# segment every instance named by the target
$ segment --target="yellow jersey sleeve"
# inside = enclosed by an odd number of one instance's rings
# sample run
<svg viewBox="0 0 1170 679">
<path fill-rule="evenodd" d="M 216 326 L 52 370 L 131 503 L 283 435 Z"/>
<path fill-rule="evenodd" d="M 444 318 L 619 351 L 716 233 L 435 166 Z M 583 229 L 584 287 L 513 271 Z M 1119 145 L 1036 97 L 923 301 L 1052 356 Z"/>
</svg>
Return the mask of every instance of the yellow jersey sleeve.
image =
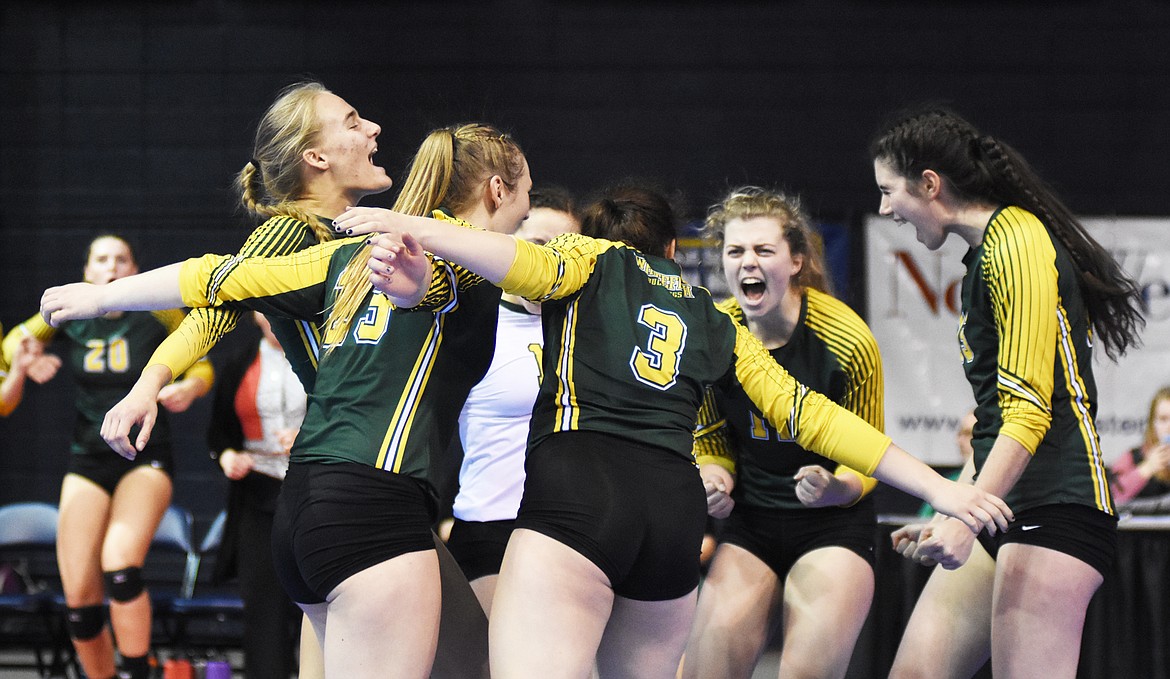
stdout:
<svg viewBox="0 0 1170 679">
<path fill-rule="evenodd" d="M 735 353 L 735 374 L 745 391 L 781 435 L 795 441 L 804 448 L 843 464 L 867 476 L 871 476 L 891 442 L 890 438 L 867 423 L 855 414 L 799 383 L 775 361 L 759 341 L 744 327 L 732 322 L 736 332 Z"/>
<path fill-rule="evenodd" d="M 18 346 L 24 337 L 31 336 L 44 343 L 51 341 L 58 330 L 48 324 L 38 313 L 17 326 L 4 337 L 2 345 L 2 359 L 5 369 L 11 365 L 13 357 Z"/>
<path fill-rule="evenodd" d="M 1034 453 L 1051 425 L 1051 397 L 1054 387 L 1054 371 L 1058 326 L 1058 278 L 1055 249 L 1043 224 L 1031 214 L 1014 210 L 1010 216 L 1019 218 L 1008 228 L 989 228 L 985 237 L 983 262 L 999 337 L 997 365 L 998 400 L 1003 422 L 1000 433 L 1009 436 Z"/>
<path fill-rule="evenodd" d="M 147 365 L 164 364 L 175 377 L 187 371 L 226 335 L 236 327 L 242 314 L 239 310 L 220 307 L 216 308 L 197 308 L 185 316 L 182 323 L 156 348 Z M 308 225 L 293 218 L 285 216 L 277 216 L 267 220 L 251 233 L 239 251 L 239 255 L 245 257 L 267 257 L 288 255 L 300 248 Z"/>
<path fill-rule="evenodd" d="M 694 436 L 693 453 L 699 465 L 716 464 L 726 469 L 732 474 L 736 474 L 736 459 L 734 449 L 727 431 L 727 422 L 718 410 L 712 389 L 708 388 L 705 393 L 703 402 L 699 409 Z"/>
<path fill-rule="evenodd" d="M 581 289 L 591 276 L 599 255 L 610 248 L 617 247 L 618 243 L 576 234 L 562 234 L 543 246 L 517 239 L 516 255 L 511 267 L 498 286 L 506 292 L 524 297 L 535 302 L 564 298 Z"/>
<path fill-rule="evenodd" d="M 191 307 L 213 307 L 228 302 L 265 298 L 274 299 L 323 285 L 328 273 L 331 257 L 338 248 L 355 243 L 359 238 L 352 238 L 327 242 L 287 256 L 266 258 L 249 258 L 238 256 L 207 255 L 185 261 L 180 271 L 180 290 L 184 304 Z M 286 309 L 281 312 L 294 317 L 297 310 Z M 323 300 L 315 311 L 321 311 Z"/>
</svg>

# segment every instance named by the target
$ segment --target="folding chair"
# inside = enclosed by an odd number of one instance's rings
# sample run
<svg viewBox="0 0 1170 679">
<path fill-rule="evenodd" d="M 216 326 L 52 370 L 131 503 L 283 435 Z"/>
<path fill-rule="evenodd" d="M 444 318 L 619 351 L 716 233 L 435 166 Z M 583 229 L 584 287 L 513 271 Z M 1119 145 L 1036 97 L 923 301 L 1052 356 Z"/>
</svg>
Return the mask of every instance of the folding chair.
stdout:
<svg viewBox="0 0 1170 679">
<path fill-rule="evenodd" d="M 67 668 L 72 668 L 75 677 L 81 674 L 64 623 L 62 612 L 56 602 L 63 599 L 58 581 L 56 590 L 42 582 L 36 582 L 31 572 L 35 565 L 56 575 L 55 552 L 58 512 L 56 505 L 40 502 L 19 502 L 0 507 L 0 559 L 14 560 L 11 573 L 19 578 L 19 589 L 0 595 L 0 634 L 5 646 L 33 649 L 33 666 L 41 677 L 66 675 Z M 25 664 L 14 663 L 5 667 L 30 667 Z"/>
</svg>

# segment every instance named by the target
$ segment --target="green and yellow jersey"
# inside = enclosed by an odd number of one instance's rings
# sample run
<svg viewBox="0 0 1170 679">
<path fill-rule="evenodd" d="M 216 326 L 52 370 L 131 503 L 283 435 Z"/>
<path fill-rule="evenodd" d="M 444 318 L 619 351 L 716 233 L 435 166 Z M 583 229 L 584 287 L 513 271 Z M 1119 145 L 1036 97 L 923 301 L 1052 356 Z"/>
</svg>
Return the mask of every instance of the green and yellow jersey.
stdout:
<svg viewBox="0 0 1170 679">
<path fill-rule="evenodd" d="M 22 337 L 30 335 L 46 344 L 59 334 L 69 341 L 65 360 L 78 384 L 77 408 L 79 415 L 75 429 L 71 449 L 74 454 L 109 451 L 109 447 L 99 434 L 106 412 L 121 400 L 135 383 L 149 356 L 170 333 L 180 325 L 184 315 L 179 309 L 153 312 L 126 312 L 87 320 L 69 321 L 56 328 L 49 326 L 38 313 L 17 327 L 4 339 L 4 355 L 11 356 Z M 170 447 L 169 425 L 165 412 L 160 412 L 150 440 L 150 447 Z M 210 362 L 203 360 L 195 362 L 183 377 L 200 377 L 210 385 L 213 381 L 213 372 Z"/>
<path fill-rule="evenodd" d="M 877 343 L 865 322 L 843 302 L 815 289 L 807 289 L 802 297 L 799 319 L 787 344 L 770 351 L 771 356 L 802 384 L 857 414 L 880 432 L 884 427 L 883 374 Z M 738 503 L 766 509 L 800 509 L 804 507 L 796 497 L 794 474 L 805 465 L 818 465 L 831 469 L 837 465 L 781 435 L 766 419 L 741 388 L 712 387 L 703 402 L 695 432 L 694 451 L 699 464 L 716 463 L 737 474 L 733 495 Z M 734 298 L 717 305 L 741 325 L 748 327 L 742 310 Z M 842 465 L 835 473 L 860 475 L 864 496 L 874 488 L 877 481 Z"/>
<path fill-rule="evenodd" d="M 165 364 L 174 376 L 184 372 L 191 364 L 204 355 L 229 332 L 236 327 L 242 311 L 229 306 L 193 309 L 174 334 L 161 344 L 147 364 Z M 272 257 L 288 255 L 317 244 L 318 238 L 309 224 L 288 216 L 277 216 L 269 219 L 255 229 L 238 252 L 238 257 Z M 305 320 L 274 317 L 269 322 L 293 369 L 307 392 L 312 390 L 320 351 L 321 334 L 317 324 Z"/>
<path fill-rule="evenodd" d="M 292 462 L 336 463 L 355 462 L 406 475 L 431 483 L 428 472 L 432 459 L 446 449 L 457 426 L 457 418 L 469 390 L 482 378 L 492 359 L 500 290 L 474 274 L 435 258 L 433 280 L 422 306 L 412 310 L 396 309 L 382 293 L 369 292 L 352 322 L 324 332 L 315 388 L 309 394 L 305 419 L 292 450 Z M 309 321 L 323 327 L 326 311 L 336 302 L 338 277 L 364 242 L 364 237 L 326 242 L 287 257 L 249 258 L 210 255 L 184 262 L 180 279 L 184 303 L 194 307 L 233 303 L 271 315 Z"/>
<path fill-rule="evenodd" d="M 753 335 L 715 307 L 707 290 L 686 283 L 677 264 L 667 259 L 645 255 L 622 244 L 568 233 L 543 246 L 517 241 L 517 257 L 500 285 L 506 291 L 543 303 L 544 334 L 543 379 L 531 420 L 530 446 L 557 432 L 576 430 L 596 431 L 660 447 L 693 461 L 692 446 L 696 415 L 708 384 L 736 378 L 783 436 L 868 474 L 875 468 L 891 439 L 821 395 L 806 388 L 778 365 Z"/>
<path fill-rule="evenodd" d="M 1062 243 L 1053 238 L 1038 217 L 1018 207 L 1005 207 L 992 217 L 980 246 L 968 252 L 964 260 L 967 270 L 962 282 L 962 301 L 958 337 L 966 374 L 977 402 L 973 447 L 976 470 L 982 469 L 998 433 L 1011 437 L 1032 453 L 1032 458 L 1018 482 L 1003 499 L 1017 512 L 1041 505 L 1059 503 L 1083 504 L 1113 514 L 1113 507 L 1095 423 L 1097 398 L 1091 363 L 1092 329 L 1080 292 L 1074 262 Z"/>
<path fill-rule="evenodd" d="M 0 351 L 0 382 L 7 377 L 10 366 L 10 362 L 4 351 Z M 0 323 L 0 337 L 4 337 L 3 325 Z"/>
</svg>

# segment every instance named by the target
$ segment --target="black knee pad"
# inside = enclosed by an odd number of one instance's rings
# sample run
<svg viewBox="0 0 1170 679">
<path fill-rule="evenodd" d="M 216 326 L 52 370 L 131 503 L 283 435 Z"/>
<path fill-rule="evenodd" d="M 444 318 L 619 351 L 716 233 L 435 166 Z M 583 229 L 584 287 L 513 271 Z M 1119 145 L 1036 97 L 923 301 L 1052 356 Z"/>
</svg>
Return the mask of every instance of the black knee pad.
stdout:
<svg viewBox="0 0 1170 679">
<path fill-rule="evenodd" d="M 86 640 L 91 639 L 99 635 L 105 626 L 105 610 L 103 605 L 95 605 L 74 608 L 70 607 L 66 609 L 66 625 L 70 637 L 79 640 Z"/>
<path fill-rule="evenodd" d="M 151 670 L 150 663 L 150 659 L 148 655 L 136 657 L 122 656 L 121 671 L 116 675 L 117 679 L 149 679 Z"/>
<path fill-rule="evenodd" d="M 131 601 L 143 592 L 145 588 L 140 567 L 131 566 L 119 570 L 104 573 L 107 594 L 111 600 L 123 603 Z"/>
</svg>

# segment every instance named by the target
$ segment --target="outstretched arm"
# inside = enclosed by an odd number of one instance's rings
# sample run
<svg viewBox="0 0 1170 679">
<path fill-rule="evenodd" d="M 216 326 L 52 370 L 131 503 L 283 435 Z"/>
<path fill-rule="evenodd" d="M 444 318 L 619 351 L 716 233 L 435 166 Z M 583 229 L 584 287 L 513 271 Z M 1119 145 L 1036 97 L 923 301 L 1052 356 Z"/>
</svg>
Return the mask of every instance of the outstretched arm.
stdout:
<svg viewBox="0 0 1170 679">
<path fill-rule="evenodd" d="M 496 284 L 503 280 L 515 259 L 516 239 L 504 234 L 465 228 L 453 223 L 426 217 L 412 216 L 378 208 L 349 208 L 333 222 L 340 229 L 354 234 L 379 233 L 384 235 L 370 237 L 387 266 L 394 266 L 394 257 L 403 250 L 403 236 L 409 234 L 424 250 L 456 263 Z"/>
<path fill-rule="evenodd" d="M 41 316 L 55 328 L 65 321 L 95 318 L 111 311 L 156 310 L 175 308 L 184 306 L 180 291 L 179 280 L 182 263 L 176 263 L 158 269 L 116 280 L 104 285 L 77 283 L 49 288 L 41 298 Z"/>
</svg>

